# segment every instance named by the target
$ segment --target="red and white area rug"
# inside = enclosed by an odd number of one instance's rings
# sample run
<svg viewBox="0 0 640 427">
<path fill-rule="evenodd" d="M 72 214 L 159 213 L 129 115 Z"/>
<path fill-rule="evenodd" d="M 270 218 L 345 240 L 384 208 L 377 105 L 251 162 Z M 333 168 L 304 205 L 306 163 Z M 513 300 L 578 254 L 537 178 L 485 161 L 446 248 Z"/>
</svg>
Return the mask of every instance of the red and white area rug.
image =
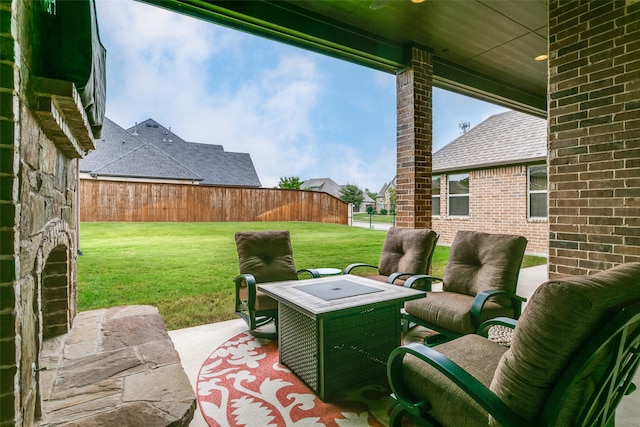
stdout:
<svg viewBox="0 0 640 427">
<path fill-rule="evenodd" d="M 250 427 L 317 426 L 388 426 L 392 402 L 388 384 L 370 384 L 347 392 L 334 402 L 324 403 L 293 373 L 278 361 L 277 341 L 255 338 L 247 332 L 237 335 L 216 349 L 203 364 L 199 373 L 197 385 L 197 399 L 205 419 L 210 427 L 244 426 Z"/>
</svg>

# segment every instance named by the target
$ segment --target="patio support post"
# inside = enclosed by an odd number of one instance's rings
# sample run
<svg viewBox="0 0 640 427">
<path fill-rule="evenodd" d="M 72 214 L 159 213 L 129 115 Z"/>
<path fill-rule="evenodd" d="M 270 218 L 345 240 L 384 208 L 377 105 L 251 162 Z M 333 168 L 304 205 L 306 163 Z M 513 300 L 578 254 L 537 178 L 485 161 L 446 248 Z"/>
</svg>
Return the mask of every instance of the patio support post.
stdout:
<svg viewBox="0 0 640 427">
<path fill-rule="evenodd" d="M 410 67 L 397 74 L 397 167 L 396 190 L 397 194 L 396 213 L 396 225 L 411 228 L 431 228 L 432 203 L 431 198 L 432 148 L 432 93 L 433 71 L 432 54 L 423 48 L 413 46 L 410 50 Z"/>
<path fill-rule="evenodd" d="M 634 0 L 597 2 L 563 1 L 551 0 L 549 4 L 549 120 L 548 158 L 549 194 L 549 278 L 554 279 L 569 275 L 587 275 L 616 265 L 640 260 L 640 59 L 639 27 L 640 1 Z"/>
</svg>

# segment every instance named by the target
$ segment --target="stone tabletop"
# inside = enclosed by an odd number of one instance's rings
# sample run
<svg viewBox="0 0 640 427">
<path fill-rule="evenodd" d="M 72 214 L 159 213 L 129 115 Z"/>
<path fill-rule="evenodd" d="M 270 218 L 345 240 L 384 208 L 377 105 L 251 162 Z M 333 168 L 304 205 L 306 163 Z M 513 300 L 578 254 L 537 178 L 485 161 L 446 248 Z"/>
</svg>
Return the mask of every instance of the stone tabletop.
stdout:
<svg viewBox="0 0 640 427">
<path fill-rule="evenodd" d="M 335 314 L 336 311 L 349 311 L 358 309 L 365 305 L 378 305 L 396 303 L 400 304 L 405 301 L 425 297 L 425 292 L 396 285 L 388 284 L 356 275 L 341 275 L 335 276 L 304 280 L 298 280 L 266 283 L 257 285 L 259 290 L 280 302 L 295 307 L 314 318 L 320 318 L 330 313 Z M 305 288 L 313 288 L 324 284 L 330 289 L 335 287 L 335 292 L 344 292 L 345 288 L 354 287 L 359 289 L 353 294 L 340 297 L 334 298 L 329 293 L 306 291 Z M 324 298 L 317 295 L 322 294 Z"/>
</svg>

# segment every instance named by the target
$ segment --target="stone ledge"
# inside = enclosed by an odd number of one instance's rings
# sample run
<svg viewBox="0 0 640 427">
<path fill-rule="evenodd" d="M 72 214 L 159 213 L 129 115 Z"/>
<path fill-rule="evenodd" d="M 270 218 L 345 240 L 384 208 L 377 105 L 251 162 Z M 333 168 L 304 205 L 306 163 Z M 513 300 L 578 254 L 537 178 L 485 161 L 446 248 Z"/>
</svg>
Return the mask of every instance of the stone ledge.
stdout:
<svg viewBox="0 0 640 427">
<path fill-rule="evenodd" d="M 95 149 L 92 130 L 74 83 L 65 81 L 40 77 L 32 76 L 31 81 L 31 86 L 33 109 L 34 114 L 40 123 L 43 131 L 52 142 L 69 158 L 78 158 L 83 157 L 85 152 Z"/>
<path fill-rule="evenodd" d="M 43 427 L 64 426 L 98 427 L 108 425 L 169 427 L 187 427 L 192 419 L 196 406 L 196 397 L 160 315 L 155 307 L 145 306 L 123 306 L 114 308 L 81 312 L 76 317 L 72 328 L 68 334 L 46 341 L 42 349 L 40 373 L 43 415 L 39 425 Z"/>
</svg>

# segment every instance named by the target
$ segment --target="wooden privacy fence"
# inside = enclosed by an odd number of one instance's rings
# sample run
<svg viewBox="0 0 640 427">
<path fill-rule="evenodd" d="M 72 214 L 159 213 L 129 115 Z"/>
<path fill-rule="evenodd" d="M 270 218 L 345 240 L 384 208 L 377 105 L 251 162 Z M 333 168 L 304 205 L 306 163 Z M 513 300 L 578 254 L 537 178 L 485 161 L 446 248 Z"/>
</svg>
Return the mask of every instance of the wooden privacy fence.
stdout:
<svg viewBox="0 0 640 427">
<path fill-rule="evenodd" d="M 347 224 L 348 216 L 348 204 L 326 193 L 310 191 L 258 188 L 217 187 L 177 184 L 123 182 L 80 179 L 80 220 L 88 222 L 224 222 L 247 221 L 299 221 Z"/>
</svg>

